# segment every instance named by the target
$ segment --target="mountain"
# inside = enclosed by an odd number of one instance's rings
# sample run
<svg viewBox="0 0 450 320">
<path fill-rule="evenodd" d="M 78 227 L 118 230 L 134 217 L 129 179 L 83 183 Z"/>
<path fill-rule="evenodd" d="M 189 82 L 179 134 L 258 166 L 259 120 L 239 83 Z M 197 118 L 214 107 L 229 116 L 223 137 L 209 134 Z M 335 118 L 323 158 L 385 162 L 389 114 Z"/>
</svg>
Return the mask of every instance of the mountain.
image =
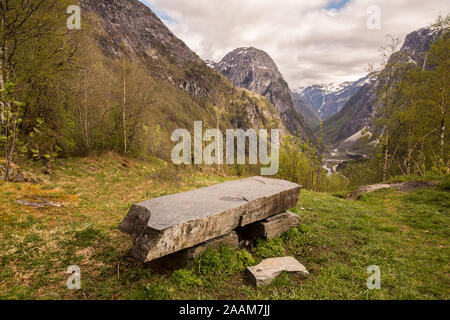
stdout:
<svg viewBox="0 0 450 320">
<path fill-rule="evenodd" d="M 297 109 L 301 114 L 305 120 L 308 126 L 312 129 L 314 129 L 320 125 L 321 120 L 319 116 L 313 108 L 308 104 L 303 99 L 300 94 L 293 92 L 291 92 L 291 96 L 295 105 Z"/>
<path fill-rule="evenodd" d="M 227 54 L 218 64 L 209 63 L 214 67 L 222 74 L 232 81 L 234 85 L 254 92 L 270 100 L 280 114 L 283 122 L 290 133 L 295 134 L 300 134 L 304 140 L 314 140 L 313 134 L 302 115 L 298 111 L 292 99 L 289 87 L 272 58 L 265 52 L 252 47 L 246 47 L 237 49 Z"/>
<path fill-rule="evenodd" d="M 345 82 L 341 84 L 313 85 L 297 89 L 293 92 L 297 94 L 308 104 L 309 104 L 322 120 L 326 120 L 342 109 L 352 96 L 356 94 L 359 90 L 367 81 L 367 76 L 354 82 Z"/>
<path fill-rule="evenodd" d="M 376 93 L 376 88 L 380 86 L 386 79 L 383 78 L 384 70 L 375 77 L 367 77 L 355 95 L 351 97 L 342 109 L 324 122 L 323 127 L 324 140 L 328 143 L 335 144 L 346 140 L 359 132 L 372 127 L 378 109 Z M 399 50 L 390 57 L 388 63 L 393 63 L 395 60 L 398 65 L 405 64 L 412 64 L 424 66 L 426 59 L 426 53 L 434 42 L 443 34 L 444 29 L 437 27 L 424 27 L 407 35 L 403 44 Z M 348 146 L 347 140 L 346 148 Z"/>
<path fill-rule="evenodd" d="M 94 13 L 102 20 L 102 26 L 109 36 L 101 39 L 100 45 L 109 55 L 114 56 L 120 55 L 121 47 L 123 45 L 134 54 L 141 54 L 155 57 L 155 54 L 161 53 L 161 51 L 169 57 L 174 59 L 175 63 L 181 66 L 190 63 L 202 63 L 201 59 L 193 52 L 165 26 L 152 10 L 137 0 L 112 0 L 108 1 L 102 0 L 82 0 L 81 4 L 83 11 Z"/>
<path fill-rule="evenodd" d="M 121 126 L 117 114 L 121 114 L 122 102 L 122 85 L 126 83 L 128 122 L 126 130 L 130 136 L 130 141 L 136 144 L 138 138 L 144 143 L 155 145 L 158 153 L 170 154 L 171 134 L 175 129 L 182 128 L 192 129 L 195 120 L 204 120 L 204 127 L 216 127 L 218 121 L 221 129 L 230 128 L 279 128 L 284 132 L 286 131 L 279 114 L 269 101 L 244 89 L 235 87 L 230 81 L 215 70 L 213 70 L 168 29 L 151 9 L 137 0 L 80 0 L 83 13 L 83 44 L 79 49 L 79 63 L 84 72 L 76 82 L 84 85 L 75 96 L 88 96 L 86 116 L 86 128 L 102 128 L 106 133 L 95 131 L 83 133 L 83 141 L 95 141 L 95 137 L 84 138 L 98 133 L 101 137 L 116 134 L 115 141 L 124 141 L 119 136 Z M 105 129 L 105 121 L 109 115 L 111 124 L 109 128 Z M 96 89 L 102 82 L 103 88 Z M 150 141 L 153 139 L 162 139 L 162 141 Z M 139 146 L 140 150 L 149 146 Z"/>
</svg>

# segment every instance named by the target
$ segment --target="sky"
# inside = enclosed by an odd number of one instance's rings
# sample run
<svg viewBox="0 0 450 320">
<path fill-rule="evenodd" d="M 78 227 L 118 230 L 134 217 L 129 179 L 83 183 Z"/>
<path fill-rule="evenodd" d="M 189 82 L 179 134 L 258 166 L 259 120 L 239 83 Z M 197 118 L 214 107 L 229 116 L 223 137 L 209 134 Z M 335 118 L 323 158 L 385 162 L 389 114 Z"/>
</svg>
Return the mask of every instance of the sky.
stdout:
<svg viewBox="0 0 450 320">
<path fill-rule="evenodd" d="M 433 23 L 439 15 L 447 16 L 450 12 L 450 0 L 259 0 L 139 0 L 149 5 L 175 35 L 181 39 L 204 60 L 213 60 L 218 62 L 229 52 L 239 47 L 253 47 L 266 51 L 274 60 L 289 85 L 293 89 L 314 84 L 339 83 L 356 80 L 367 74 L 369 65 L 380 66 L 382 59 L 379 49 L 387 43 L 387 34 L 402 40 L 408 33 Z"/>
</svg>

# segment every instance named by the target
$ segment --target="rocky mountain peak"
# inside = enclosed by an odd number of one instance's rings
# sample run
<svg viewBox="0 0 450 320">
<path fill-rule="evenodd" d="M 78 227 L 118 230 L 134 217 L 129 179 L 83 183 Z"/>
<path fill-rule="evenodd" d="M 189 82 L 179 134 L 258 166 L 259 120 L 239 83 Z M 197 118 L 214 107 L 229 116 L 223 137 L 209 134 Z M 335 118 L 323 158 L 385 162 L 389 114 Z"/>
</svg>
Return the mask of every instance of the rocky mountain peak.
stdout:
<svg viewBox="0 0 450 320">
<path fill-rule="evenodd" d="M 408 53 L 412 55 L 418 52 L 427 52 L 430 48 L 433 43 L 441 36 L 445 28 L 441 27 L 429 26 L 431 27 L 425 27 L 411 33 L 407 35 L 403 44 L 400 51 Z"/>
<path fill-rule="evenodd" d="M 242 88 L 252 84 L 254 75 L 265 74 L 282 78 L 277 66 L 270 56 L 265 52 L 252 47 L 248 47 L 244 48 L 238 48 L 227 54 L 217 65 L 218 71 L 227 76 L 234 82 L 239 83 Z"/>
<path fill-rule="evenodd" d="M 179 66 L 189 63 L 200 63 L 203 61 L 168 29 L 150 8 L 137 0 L 110 0 L 106 1 L 92 0 L 81 0 L 80 2 L 83 12 L 92 13 L 101 18 L 103 28 L 110 36 L 102 38 L 101 45 L 105 53 L 113 57 L 121 56 L 120 48 L 124 46 L 133 54 L 145 54 L 154 59 L 158 59 L 158 55 L 165 55 L 176 61 Z"/>
<path fill-rule="evenodd" d="M 287 129 L 292 133 L 300 133 L 303 138 L 313 140 L 313 136 L 301 114 L 297 110 L 291 96 L 291 92 L 287 83 L 284 79 L 273 59 L 264 51 L 251 47 L 243 47 L 236 49 L 229 53 L 218 63 L 213 65 L 217 70 L 232 81 L 235 85 L 256 93 L 268 99 L 275 107 L 280 114 L 283 121 Z"/>
</svg>

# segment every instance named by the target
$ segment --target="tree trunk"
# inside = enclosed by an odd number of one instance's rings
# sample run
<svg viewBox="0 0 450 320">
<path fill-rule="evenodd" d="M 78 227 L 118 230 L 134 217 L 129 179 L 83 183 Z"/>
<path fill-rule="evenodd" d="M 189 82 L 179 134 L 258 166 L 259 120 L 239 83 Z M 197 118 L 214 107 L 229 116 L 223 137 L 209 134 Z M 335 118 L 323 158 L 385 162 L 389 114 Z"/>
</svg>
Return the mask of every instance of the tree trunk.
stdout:
<svg viewBox="0 0 450 320">
<path fill-rule="evenodd" d="M 389 157 L 389 145 L 388 147 L 389 139 L 388 134 L 386 134 L 385 148 L 384 159 L 383 176 L 383 182 L 386 182 L 387 178 L 388 163 Z"/>
<path fill-rule="evenodd" d="M 12 141 L 11 146 L 6 156 L 6 163 L 5 167 L 4 178 L 3 176 L 4 181 L 8 181 L 9 177 L 9 173 L 11 166 L 15 149 L 17 137 L 17 119 L 13 119 L 12 124 L 13 122 L 13 126 Z"/>
<path fill-rule="evenodd" d="M 4 45 L 0 44 L 0 90 L 3 90 L 4 88 L 3 69 L 3 46 Z M 0 120 L 2 125 L 4 122 L 4 116 L 3 112 L 4 106 L 3 97 L 3 93 L 0 98 Z"/>
<path fill-rule="evenodd" d="M 4 18 L 2 18 L 1 25 L 1 30 L 2 36 L 0 46 L 0 90 L 3 90 L 5 81 L 4 80 L 4 69 L 5 65 L 4 61 L 6 56 L 5 55 L 5 50 L 3 50 L 4 46 L 6 45 L 3 36 L 5 31 L 4 30 Z M 5 105 L 3 99 L 3 95 L 1 95 L 0 98 L 0 120 L 1 124 L 4 124 L 5 119 L 4 118 L 3 110 Z"/>
<path fill-rule="evenodd" d="M 124 146 L 124 156 L 128 155 L 127 154 L 127 144 L 126 125 L 126 72 L 125 59 L 125 55 L 123 58 L 123 110 L 122 114 L 123 126 Z"/>
<path fill-rule="evenodd" d="M 445 133 L 446 127 L 445 118 L 443 118 L 441 123 L 440 134 L 440 154 L 441 160 L 445 163 L 444 155 L 445 139 Z"/>
<path fill-rule="evenodd" d="M 84 106 L 84 128 L 85 144 L 87 152 L 90 153 L 89 131 L 88 120 L 88 90 L 87 75 L 85 75 L 85 88 L 84 93 L 85 97 Z"/>
</svg>

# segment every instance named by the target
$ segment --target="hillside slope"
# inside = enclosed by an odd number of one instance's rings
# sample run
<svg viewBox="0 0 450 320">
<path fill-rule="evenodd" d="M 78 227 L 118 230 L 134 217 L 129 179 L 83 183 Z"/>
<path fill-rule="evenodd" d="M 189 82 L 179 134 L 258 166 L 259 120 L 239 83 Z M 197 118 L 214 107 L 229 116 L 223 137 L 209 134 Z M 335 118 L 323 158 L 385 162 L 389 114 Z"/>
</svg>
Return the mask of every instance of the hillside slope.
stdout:
<svg viewBox="0 0 450 320">
<path fill-rule="evenodd" d="M 112 117 L 104 133 L 87 132 L 84 136 L 89 136 L 88 142 L 100 140 L 95 134 L 102 135 L 117 131 L 120 119 L 116 115 L 122 109 L 124 67 L 125 76 L 128 119 L 127 130 L 131 136 L 130 143 L 135 145 L 137 150 L 152 148 L 167 157 L 169 153 L 170 139 L 172 131 L 178 128 L 192 129 L 194 121 L 203 119 L 205 128 L 216 127 L 218 120 L 220 128 L 279 128 L 285 130 L 278 113 L 268 100 L 236 87 L 227 79 L 209 67 L 164 25 L 158 17 L 146 6 L 137 0 L 82 0 L 81 4 L 84 14 L 86 25 L 83 35 L 84 44 L 80 49 L 78 60 L 81 68 L 86 70 L 79 80 L 80 85 L 90 80 L 75 94 L 80 97 L 90 95 L 87 119 L 92 122 L 88 128 L 98 127 L 97 122 L 104 122 L 104 114 Z M 145 140 L 149 141 L 159 140 L 156 147 L 145 145 Z M 144 145 L 136 145 L 138 141 L 142 141 Z"/>
<path fill-rule="evenodd" d="M 317 127 L 318 127 L 321 121 L 321 119 L 314 109 L 307 103 L 305 101 L 300 95 L 300 94 L 293 92 L 291 92 L 291 96 L 294 103 L 297 109 L 303 117 L 305 120 L 307 125 L 313 130 Z"/>
<path fill-rule="evenodd" d="M 377 100 L 376 95 L 377 88 L 383 83 L 384 79 L 379 77 L 375 78 L 370 77 L 359 90 L 345 105 L 342 110 L 324 122 L 324 140 L 329 143 L 334 144 L 350 137 L 365 127 L 371 128 L 379 106 L 375 104 Z M 445 29 L 434 27 L 425 27 L 407 35 L 402 46 L 397 53 L 390 57 L 391 62 L 395 57 L 399 57 L 398 64 L 407 64 L 423 66 L 426 58 L 426 53 L 430 47 L 445 31 Z M 382 70 L 379 74 L 383 74 Z"/>
</svg>

